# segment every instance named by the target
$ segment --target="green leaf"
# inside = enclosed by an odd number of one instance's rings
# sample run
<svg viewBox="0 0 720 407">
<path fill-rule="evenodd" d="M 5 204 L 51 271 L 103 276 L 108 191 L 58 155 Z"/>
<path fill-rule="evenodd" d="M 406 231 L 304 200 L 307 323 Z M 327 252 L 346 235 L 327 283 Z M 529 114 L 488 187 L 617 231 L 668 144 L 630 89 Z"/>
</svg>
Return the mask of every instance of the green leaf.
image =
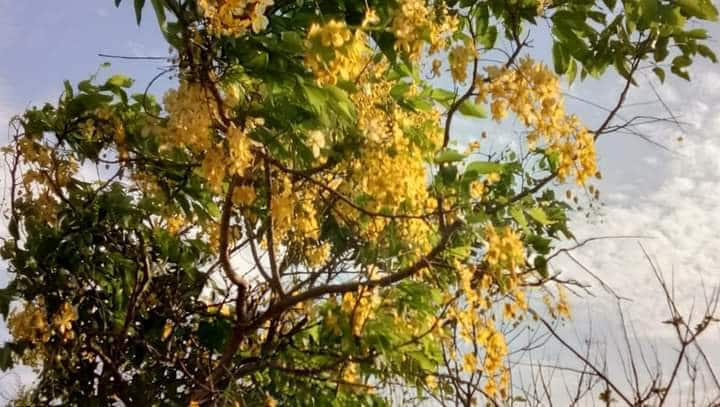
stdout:
<svg viewBox="0 0 720 407">
<path fill-rule="evenodd" d="M 707 30 L 698 28 L 699 29 L 693 29 L 686 32 L 686 34 L 692 38 L 697 39 L 705 39 L 709 38 L 709 35 Z"/>
<path fill-rule="evenodd" d="M 495 162 L 479 161 L 475 161 L 466 165 L 466 172 L 475 172 L 479 174 L 488 174 L 496 172 L 502 172 L 504 168 L 503 164 Z"/>
<path fill-rule="evenodd" d="M 71 84 L 70 81 L 66 80 L 63 82 L 64 86 L 64 92 L 65 92 L 64 96 L 69 99 L 73 98 L 74 92 Z"/>
<path fill-rule="evenodd" d="M 665 80 L 665 72 L 662 68 L 658 67 L 654 67 L 653 71 L 657 77 L 658 77 L 662 84 Z"/>
<path fill-rule="evenodd" d="M 516 223 L 522 227 L 520 228 L 526 229 L 528 225 L 528 221 L 523 212 L 520 208 L 516 206 L 512 206 L 509 211 L 511 216 Z"/>
<path fill-rule="evenodd" d="M 13 300 L 17 292 L 16 285 L 13 281 L 6 288 L 0 289 L 0 314 L 6 319 L 9 312 L 9 305 Z"/>
<path fill-rule="evenodd" d="M 449 108 L 456 97 L 456 93 L 440 88 L 433 88 L 430 94 L 431 98 L 447 108 Z"/>
<path fill-rule="evenodd" d="M 555 42 L 552 47 L 553 65 L 554 63 L 555 72 L 559 75 L 563 75 L 568 71 L 570 59 L 569 55 L 564 48 L 560 42 Z"/>
<path fill-rule="evenodd" d="M 304 47 L 304 40 L 302 36 L 298 32 L 292 31 L 286 31 L 281 33 L 281 45 L 287 50 L 294 53 L 298 53 L 303 51 Z"/>
<path fill-rule="evenodd" d="M 702 56 L 708 59 L 714 63 L 718 63 L 718 59 L 716 55 L 708 46 L 701 44 L 697 46 L 697 49 L 698 53 Z"/>
<path fill-rule="evenodd" d="M 145 0 L 134 0 L 134 6 L 137 24 L 140 25 L 142 17 L 142 10 L 145 4 Z"/>
<path fill-rule="evenodd" d="M 718 17 L 718 10 L 713 4 L 711 0 L 676 0 L 676 2 L 681 8 L 684 13 L 689 16 L 712 21 L 717 21 Z"/>
<path fill-rule="evenodd" d="M 483 106 L 472 101 L 466 100 L 459 106 L 458 111 L 462 114 L 466 116 L 480 118 L 487 118 L 487 113 Z"/>
<path fill-rule="evenodd" d="M 603 0 L 604 4 L 606 5 L 608 9 L 613 10 L 614 10 L 615 6 L 616 6 L 617 0 Z"/>
<path fill-rule="evenodd" d="M 527 210 L 527 214 L 537 222 L 543 225 L 549 225 L 555 223 L 555 221 L 550 220 L 547 215 L 543 209 L 539 207 L 534 207 Z"/>
<path fill-rule="evenodd" d="M 535 268 L 538 272 L 542 278 L 546 279 L 549 275 L 548 270 L 548 266 L 547 259 L 543 256 L 536 256 L 533 261 Z"/>
<path fill-rule="evenodd" d="M 488 49 L 493 48 L 497 40 L 498 35 L 498 31 L 496 26 L 490 26 L 485 32 L 478 36 L 478 40 L 484 47 Z"/>
<path fill-rule="evenodd" d="M 438 154 L 435 159 L 435 162 L 439 164 L 446 163 L 462 161 L 466 156 L 453 149 L 445 149 Z"/>
<path fill-rule="evenodd" d="M 656 62 L 660 62 L 666 59 L 669 54 L 668 48 L 669 42 L 669 37 L 665 36 L 660 36 L 655 43 L 654 52 L 654 58 Z"/>
<path fill-rule="evenodd" d="M 9 346 L 5 345 L 5 346 L 0 347 L 0 370 L 5 371 L 13 367 L 12 351 Z"/>
<path fill-rule="evenodd" d="M 166 18 L 165 9 L 162 0 L 151 0 L 151 3 L 154 9 L 156 15 L 157 21 L 162 31 L 165 32 L 166 28 Z"/>
<path fill-rule="evenodd" d="M 126 76 L 122 75 L 113 75 L 106 81 L 106 85 L 123 88 L 131 87 L 134 81 L 130 78 Z"/>
<path fill-rule="evenodd" d="M 15 217 L 12 217 L 9 222 L 8 225 L 8 230 L 12 238 L 16 240 L 16 241 L 19 240 L 19 230 L 17 221 Z"/>
</svg>

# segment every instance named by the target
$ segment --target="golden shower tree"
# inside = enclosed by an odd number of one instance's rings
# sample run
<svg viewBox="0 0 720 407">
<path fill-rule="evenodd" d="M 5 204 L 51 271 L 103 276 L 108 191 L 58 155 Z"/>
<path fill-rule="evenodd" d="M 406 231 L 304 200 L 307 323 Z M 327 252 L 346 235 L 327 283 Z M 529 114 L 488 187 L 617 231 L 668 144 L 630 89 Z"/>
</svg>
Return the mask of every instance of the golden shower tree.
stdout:
<svg viewBox="0 0 720 407">
<path fill-rule="evenodd" d="M 7 369 L 19 362 L 35 366 L 40 377 L 25 398 L 35 404 L 108 405 L 119 401 L 127 405 L 391 405 L 394 386 L 412 390 L 417 398 L 503 403 L 509 394 L 508 344 L 498 324 L 533 316 L 532 298 L 544 298 L 554 318 L 568 318 L 568 306 L 556 276 L 548 271 L 547 258 L 558 242 L 573 237 L 566 224 L 570 203 L 554 192 L 565 181 L 584 187 L 597 175 L 595 140 L 609 131 L 639 69 L 651 68 L 663 81 L 666 69 L 683 78 L 696 55 L 713 59 L 704 30 L 688 27 L 691 21 L 717 19 L 711 0 L 644 1 L 586 0 L 151 0 L 148 4 L 173 52 L 168 70 L 178 81 L 159 103 L 150 93 L 128 94 L 132 79 L 119 75 L 67 85 L 57 104 L 33 108 L 14 120 L 15 138 L 5 150 L 10 166 L 9 233 L 1 248 L 14 278 L 0 293 L 0 306 L 14 339 L 0 350 L 0 367 Z M 595 78 L 615 68 L 624 82 L 616 103 L 598 129 L 590 129 L 563 108 L 562 80 Z M 483 143 L 495 135 L 458 132 L 458 119 L 515 120 L 526 131 L 526 149 L 488 152 Z M 553 68 L 528 56 L 533 35 L 545 35 L 552 48 Z M 476 385 L 470 397 L 456 388 L 461 377 Z M 139 24 L 146 1 L 134 0 Z M 540 22 L 550 30 L 528 30 Z"/>
</svg>

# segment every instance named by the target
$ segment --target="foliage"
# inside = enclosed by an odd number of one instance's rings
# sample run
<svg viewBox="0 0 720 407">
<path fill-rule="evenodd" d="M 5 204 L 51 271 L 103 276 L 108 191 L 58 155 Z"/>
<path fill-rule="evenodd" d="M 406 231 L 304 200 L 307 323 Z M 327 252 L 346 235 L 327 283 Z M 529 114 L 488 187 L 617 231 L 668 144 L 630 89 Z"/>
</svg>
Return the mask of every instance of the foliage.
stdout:
<svg viewBox="0 0 720 407">
<path fill-rule="evenodd" d="M 556 318 L 570 317 L 564 294 L 555 294 L 546 261 L 557 241 L 573 237 L 566 220 L 571 206 L 546 185 L 573 179 L 582 187 L 597 174 L 594 141 L 607 130 L 641 64 L 650 66 L 662 80 L 669 61 L 672 73 L 685 78 L 695 55 L 716 59 L 706 44 L 707 33 L 690 25 L 692 20 L 715 20 L 718 12 L 709 0 L 656 1 L 524 0 L 370 0 L 366 2 L 318 0 L 150 0 L 164 36 L 175 51 L 174 70 L 180 81 L 160 102 L 148 94 L 128 94 L 133 80 L 120 75 L 68 84 L 57 104 L 30 109 L 17 119 L 18 131 L 13 144 L 6 147 L 12 179 L 9 232 L 1 250 L 16 278 L 0 294 L 0 308 L 15 338 L 0 351 L 3 370 L 20 361 L 37 366 L 38 385 L 23 397 L 41 404 L 108 405 L 119 399 L 126 405 L 385 405 L 391 403 L 387 389 L 398 384 L 416 390 L 417 397 L 460 398 L 453 385 L 461 378 L 482 383 L 472 397 L 500 402 L 508 396 L 507 342 L 499 326 L 503 319 L 514 324 L 532 314 L 527 297 L 540 292 Z M 614 67 L 628 83 L 602 127 L 591 131 L 564 110 L 560 81 L 599 76 Z M 515 117 L 528 131 L 529 153 L 507 150 L 489 160 L 478 158 L 479 141 L 454 133 L 453 117 L 484 118 L 487 110 L 494 121 Z M 554 70 L 526 56 L 528 27 L 538 23 L 550 24 Z M 427 75 L 440 74 L 448 63 L 454 90 L 439 88 Z M 501 47 L 511 49 L 503 63 L 484 64 L 480 57 Z M 139 24 L 146 1 L 134 1 Z M 249 267 L 238 261 L 238 252 L 251 259 Z M 97 170 L 98 181 L 86 177 Z"/>
</svg>

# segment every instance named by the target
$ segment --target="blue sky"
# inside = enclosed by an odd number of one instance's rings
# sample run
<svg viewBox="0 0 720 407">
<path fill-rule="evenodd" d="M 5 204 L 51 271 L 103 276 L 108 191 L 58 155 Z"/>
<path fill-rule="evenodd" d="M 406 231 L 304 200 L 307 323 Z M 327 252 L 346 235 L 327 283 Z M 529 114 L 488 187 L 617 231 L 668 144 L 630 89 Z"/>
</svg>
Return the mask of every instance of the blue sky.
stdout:
<svg viewBox="0 0 720 407">
<path fill-rule="evenodd" d="M 21 1 L 0 0 L 0 53 L 3 61 L 0 65 L 0 97 L 5 110 L 16 111 L 28 105 L 56 99 L 62 89 L 62 81 L 67 79 L 74 83 L 87 78 L 107 59 L 96 55 L 101 53 L 134 56 L 147 55 L 167 55 L 168 49 L 154 23 L 154 15 L 148 13 L 146 22 L 139 27 L 135 24 L 131 1 L 125 1 L 117 10 L 112 1 L 84 0 L 73 0 L 54 2 L 33 0 Z M 148 83 L 160 62 L 134 62 L 111 60 L 113 64 L 109 71 L 123 72 L 136 78 L 139 86 Z"/>
<path fill-rule="evenodd" d="M 643 336 L 664 345 L 670 332 L 657 324 L 664 316 L 650 272 L 638 244 L 643 243 L 665 273 L 673 273 L 679 298 L 686 307 L 699 298 L 698 285 L 701 280 L 711 286 L 720 280 L 720 183 L 720 68 L 703 61 L 696 66 L 693 83 L 671 78 L 658 92 L 672 111 L 686 123 L 682 129 L 668 125 L 645 127 L 643 133 L 672 149 L 672 154 L 634 136 L 618 135 L 603 137 L 599 143 L 600 166 L 605 176 L 600 185 L 604 206 L 586 219 L 582 211 L 574 221 L 576 234 L 579 240 L 600 236 L 647 236 L 647 239 L 613 239 L 592 244 L 578 251 L 575 256 L 624 296 L 635 299 L 629 304 L 631 317 L 636 317 Z M 11 116 L 31 105 L 57 100 L 65 78 L 74 83 L 87 78 L 107 59 L 99 57 L 98 53 L 132 56 L 166 56 L 168 50 L 149 12 L 142 27 L 136 26 L 130 0 L 116 10 L 111 0 L 67 0 L 63 1 L 17 0 L 0 0 L 0 122 L 6 123 Z M 567 92 L 607 106 L 616 98 L 620 87 L 617 77 L 609 75 L 602 80 L 575 85 Z M 632 90 L 629 103 L 643 103 L 621 111 L 626 116 L 637 114 L 666 115 L 660 103 L 644 104 L 657 99 L 649 84 L 658 85 L 653 78 L 640 77 L 641 88 Z M 162 62 L 114 60 L 108 73 L 124 73 L 136 78 L 138 89 L 142 89 L 156 73 Z M 575 300 L 580 313 L 590 309 L 601 325 L 609 326 L 614 322 L 602 316 L 613 312 L 605 296 Z M 600 119 L 595 108 L 567 99 L 569 109 L 579 113 L 592 127 Z M 587 282 L 593 281 L 567 259 L 560 258 L 553 266 L 572 276 Z M 458 131 L 479 134 L 478 123 L 465 121 L 457 127 Z M 14 378 L 0 379 L 0 397 L 14 382 Z M 720 344 L 720 329 L 710 333 L 709 340 Z M 720 365 L 719 350 L 710 353 L 711 360 Z M 155 89 L 159 92 L 170 84 L 166 80 Z M 710 32 L 717 38 L 720 30 L 715 26 Z"/>
</svg>

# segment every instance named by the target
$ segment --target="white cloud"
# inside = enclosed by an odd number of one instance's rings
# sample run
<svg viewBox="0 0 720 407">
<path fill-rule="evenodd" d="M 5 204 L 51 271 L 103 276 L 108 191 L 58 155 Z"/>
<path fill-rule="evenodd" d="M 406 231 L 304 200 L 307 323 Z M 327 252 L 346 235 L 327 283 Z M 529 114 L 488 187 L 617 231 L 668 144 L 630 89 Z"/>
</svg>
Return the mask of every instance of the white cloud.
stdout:
<svg viewBox="0 0 720 407">
<path fill-rule="evenodd" d="M 603 200 L 604 206 L 599 216 L 591 217 L 591 223 L 582 216 L 575 217 L 573 230 L 580 241 L 597 236 L 647 236 L 643 239 L 613 239 L 597 241 L 574 251 L 574 256 L 622 296 L 632 300 L 625 303 L 628 317 L 645 345 L 656 346 L 666 370 L 676 348 L 672 326 L 660 323 L 669 316 L 662 292 L 645 257 L 641 244 L 674 288 L 675 298 L 683 314 L 693 311 L 696 318 L 704 311 L 705 300 L 703 288 L 707 294 L 720 283 L 720 170 L 720 74 L 715 66 L 702 65 L 691 83 L 675 81 L 661 88 L 660 95 L 678 118 L 687 124 L 681 129 L 669 124 L 645 129 L 656 140 L 671 141 L 683 136 L 683 143 L 673 143 L 677 154 L 670 154 L 648 144 L 643 147 L 633 146 L 630 154 L 622 149 L 622 143 L 631 140 L 626 137 L 611 141 L 612 148 L 605 150 L 602 171 L 613 175 L 600 184 L 602 191 L 608 191 Z M 604 336 L 610 348 L 620 339 L 619 320 L 616 305 L 611 296 L 602 294 L 598 283 L 568 259 L 560 259 L 553 264 L 568 277 L 574 277 L 593 284 L 596 297 L 584 297 L 573 301 L 578 315 L 573 328 L 583 330 L 588 319 L 592 319 L 596 340 Z M 720 337 L 720 327 L 707 333 L 703 342 L 710 362 L 720 367 L 720 349 L 716 346 Z M 642 95 L 640 89 L 634 99 L 653 98 L 651 91 Z M 664 114 L 662 108 L 654 105 L 647 112 L 654 114 Z M 614 370 L 622 375 L 621 365 Z M 573 336 L 569 328 L 562 331 Z"/>
<path fill-rule="evenodd" d="M 604 165 L 630 166 L 641 165 L 651 176 L 656 167 L 662 167 L 666 172 L 655 191 L 637 193 L 642 189 L 641 180 L 628 179 L 625 186 L 616 190 L 605 202 L 601 224 L 590 225 L 583 222 L 576 222 L 579 239 L 600 235 L 616 235 L 649 236 L 642 243 L 668 276 L 673 271 L 678 295 L 687 303 L 698 295 L 697 287 L 701 278 L 709 284 L 716 284 L 720 279 L 720 204 L 716 194 L 720 188 L 720 88 L 717 84 L 720 79 L 714 71 L 700 73 L 694 83 L 666 87 L 662 95 L 676 114 L 691 125 L 685 127 L 686 137 L 674 156 L 650 150 L 637 164 L 617 162 L 607 159 Z M 578 257 L 587 265 L 601 274 L 623 294 L 631 298 L 645 299 L 636 303 L 638 307 L 643 308 L 651 323 L 659 310 L 655 302 L 657 289 L 637 241 L 619 240 L 606 240 L 578 251 Z M 664 135 L 675 138 L 684 134 L 676 127 L 666 127 Z"/>
</svg>

